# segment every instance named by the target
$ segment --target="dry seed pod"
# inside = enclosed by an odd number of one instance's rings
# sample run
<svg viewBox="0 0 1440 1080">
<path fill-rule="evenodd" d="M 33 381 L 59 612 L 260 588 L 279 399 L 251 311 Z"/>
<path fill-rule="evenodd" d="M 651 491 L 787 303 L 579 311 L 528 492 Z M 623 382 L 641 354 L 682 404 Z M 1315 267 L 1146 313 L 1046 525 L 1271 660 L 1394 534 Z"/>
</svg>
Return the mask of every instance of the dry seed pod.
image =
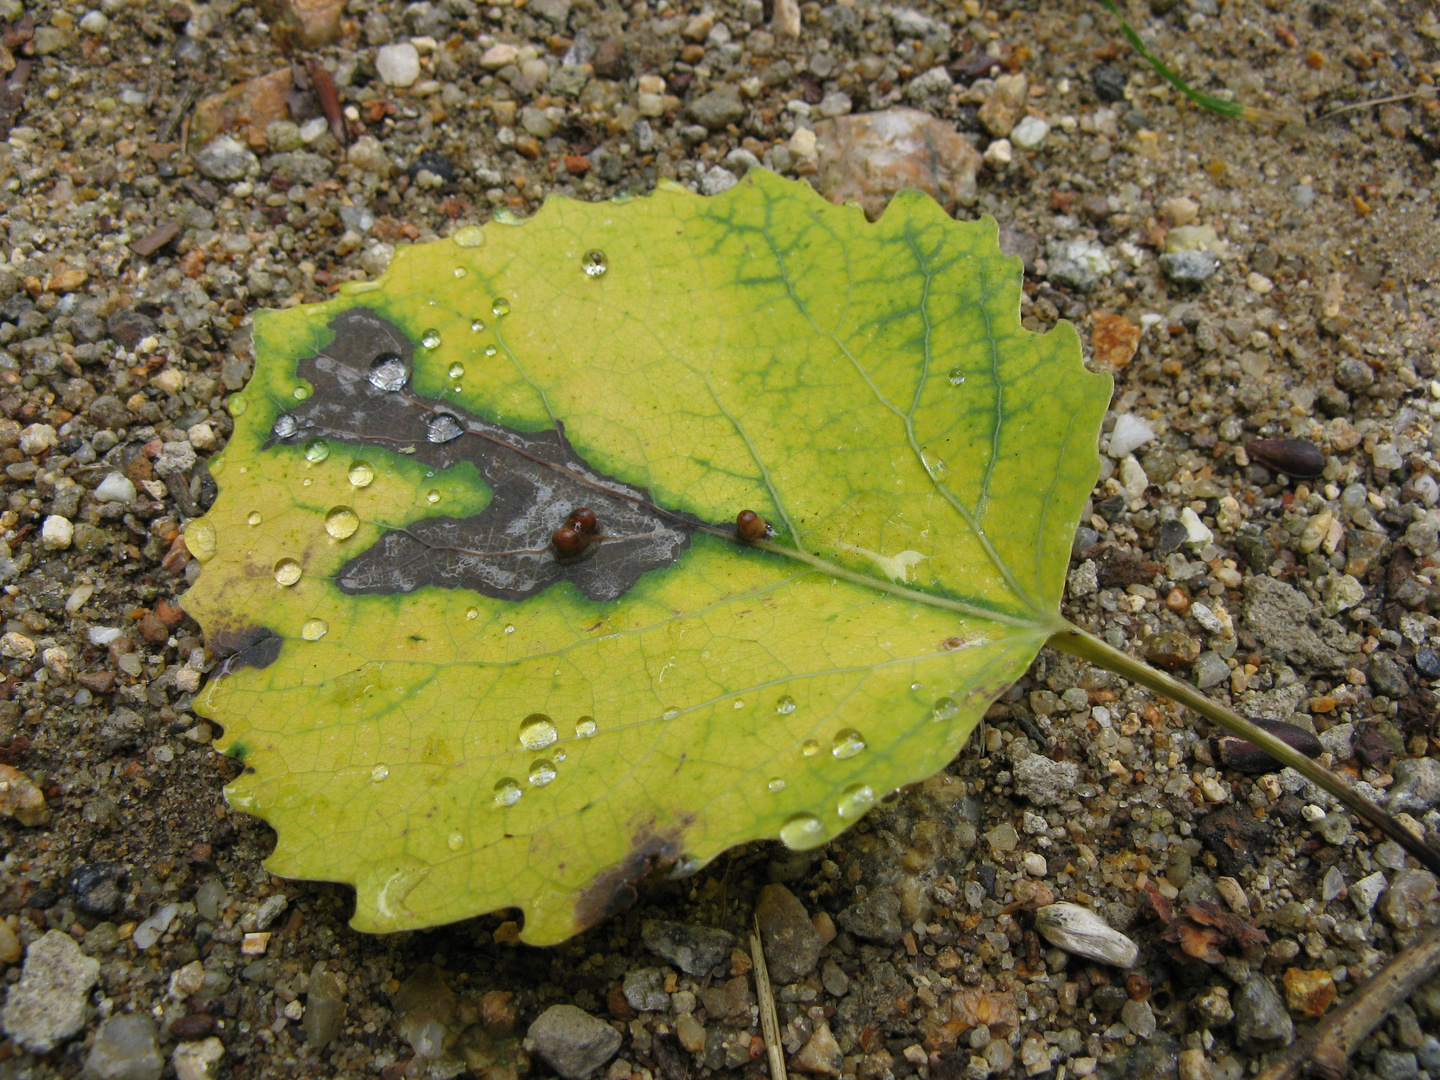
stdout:
<svg viewBox="0 0 1440 1080">
<path fill-rule="evenodd" d="M 1120 968 L 1134 967 L 1139 961 L 1139 947 L 1134 941 L 1111 927 L 1098 914 L 1076 904 L 1060 902 L 1037 909 L 1034 918 L 1034 926 L 1052 945 L 1075 955 Z"/>
<path fill-rule="evenodd" d="M 1297 478 L 1307 479 L 1321 476 L 1325 466 L 1325 456 L 1315 444 L 1299 439 L 1261 439 L 1246 444 L 1246 452 L 1251 460 L 1270 469 Z"/>
<path fill-rule="evenodd" d="M 1273 757 L 1245 739 L 1234 736 L 1226 736 L 1219 740 L 1219 750 L 1221 761 L 1228 767 L 1243 772 L 1260 773 L 1278 770 L 1281 766 Z M 1323 750 L 1323 746 L 1313 733 L 1295 725 L 1283 722 L 1250 717 L 1252 723 L 1308 757 L 1317 758 Z"/>
</svg>

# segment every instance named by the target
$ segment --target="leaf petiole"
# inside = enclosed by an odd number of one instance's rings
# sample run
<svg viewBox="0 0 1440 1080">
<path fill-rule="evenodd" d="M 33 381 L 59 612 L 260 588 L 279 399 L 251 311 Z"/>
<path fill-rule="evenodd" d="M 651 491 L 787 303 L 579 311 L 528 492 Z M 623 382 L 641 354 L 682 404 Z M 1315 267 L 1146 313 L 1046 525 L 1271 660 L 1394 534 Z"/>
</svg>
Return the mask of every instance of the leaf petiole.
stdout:
<svg viewBox="0 0 1440 1080">
<path fill-rule="evenodd" d="M 1047 642 L 1056 649 L 1095 664 L 1157 692 L 1199 713 L 1207 719 L 1255 745 L 1283 764 L 1292 768 L 1323 789 L 1367 823 L 1377 828 L 1433 872 L 1440 873 L 1440 853 L 1400 824 L 1392 815 L 1356 793 L 1332 772 L 1187 683 L 1155 669 L 1071 623 L 1061 620 Z"/>
</svg>

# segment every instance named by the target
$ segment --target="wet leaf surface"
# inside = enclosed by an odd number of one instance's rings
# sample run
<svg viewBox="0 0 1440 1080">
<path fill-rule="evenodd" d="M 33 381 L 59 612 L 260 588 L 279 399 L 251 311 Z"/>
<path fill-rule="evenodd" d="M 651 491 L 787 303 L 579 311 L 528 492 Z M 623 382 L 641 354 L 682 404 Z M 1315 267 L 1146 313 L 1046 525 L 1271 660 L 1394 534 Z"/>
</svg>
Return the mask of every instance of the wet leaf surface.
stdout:
<svg viewBox="0 0 1440 1080">
<path fill-rule="evenodd" d="M 428 926 L 512 905 L 523 910 L 526 941 L 557 942 L 625 905 L 644 873 L 696 869 L 730 846 L 761 837 L 813 848 L 855 822 L 883 795 L 938 771 L 955 755 L 990 702 L 1023 671 L 1054 626 L 1073 529 L 1099 467 L 1094 445 L 1110 381 L 1084 372 L 1072 327 L 1036 336 L 1019 327 L 1020 262 L 999 255 L 993 222 L 955 223 L 923 196 L 901 195 L 878 223 L 759 170 L 712 200 L 671 188 L 626 205 L 550 201 L 530 222 L 462 229 L 454 238 L 401 251 L 381 281 L 347 286 L 334 301 L 256 317 L 256 376 L 232 404 L 236 432 L 212 468 L 221 497 L 185 534 L 204 571 L 184 602 L 227 661 L 196 704 L 226 729 L 222 746 L 247 764 L 228 798 L 277 828 L 274 873 L 355 884 L 357 927 L 373 931 Z"/>
</svg>

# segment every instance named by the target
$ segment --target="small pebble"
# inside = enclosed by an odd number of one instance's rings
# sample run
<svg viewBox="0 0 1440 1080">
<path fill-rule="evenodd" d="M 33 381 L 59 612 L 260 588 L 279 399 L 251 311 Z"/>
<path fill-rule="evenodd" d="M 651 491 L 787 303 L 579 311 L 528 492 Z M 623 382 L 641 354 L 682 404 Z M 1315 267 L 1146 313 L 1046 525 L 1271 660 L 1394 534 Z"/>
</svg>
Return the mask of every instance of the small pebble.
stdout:
<svg viewBox="0 0 1440 1080">
<path fill-rule="evenodd" d="M 376 72 L 387 86 L 402 88 L 411 87 L 420 75 L 420 60 L 418 50 L 414 44 L 407 42 L 386 45 L 377 50 L 375 61 Z"/>
<path fill-rule="evenodd" d="M 1121 968 L 1132 968 L 1139 961 L 1139 948 L 1131 939 L 1115 930 L 1098 915 L 1086 908 L 1070 903 L 1057 903 L 1036 909 L 1034 920 L 1037 931 L 1055 946 L 1076 955 Z"/>
</svg>

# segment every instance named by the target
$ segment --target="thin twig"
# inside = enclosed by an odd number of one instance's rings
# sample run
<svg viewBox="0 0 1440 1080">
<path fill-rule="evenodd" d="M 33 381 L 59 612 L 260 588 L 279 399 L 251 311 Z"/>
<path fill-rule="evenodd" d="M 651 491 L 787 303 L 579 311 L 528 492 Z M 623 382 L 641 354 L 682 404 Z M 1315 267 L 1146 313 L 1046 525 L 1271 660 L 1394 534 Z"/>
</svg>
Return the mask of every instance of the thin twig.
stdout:
<svg viewBox="0 0 1440 1080">
<path fill-rule="evenodd" d="M 1317 117 L 1317 122 L 1348 112 L 1379 105 L 1409 100 L 1421 96 L 1420 92 L 1409 92 L 1376 99 L 1353 103 L 1338 107 Z"/>
<path fill-rule="evenodd" d="M 1354 1050 L 1389 1014 L 1396 1004 L 1409 996 L 1421 984 L 1440 971 L 1440 927 L 1404 950 L 1315 1027 L 1309 1035 L 1291 1045 L 1284 1055 L 1271 1064 L 1256 1080 L 1294 1080 L 1302 1071 L 1325 1080 L 1340 1080 L 1347 1074 L 1347 1062 Z"/>
<path fill-rule="evenodd" d="M 779 1025 L 773 992 L 764 955 L 757 919 L 750 936 L 751 953 L 755 971 L 755 977 L 763 1037 L 768 1051 L 771 1080 L 786 1080 L 786 1069 L 779 1031 Z"/>
</svg>

